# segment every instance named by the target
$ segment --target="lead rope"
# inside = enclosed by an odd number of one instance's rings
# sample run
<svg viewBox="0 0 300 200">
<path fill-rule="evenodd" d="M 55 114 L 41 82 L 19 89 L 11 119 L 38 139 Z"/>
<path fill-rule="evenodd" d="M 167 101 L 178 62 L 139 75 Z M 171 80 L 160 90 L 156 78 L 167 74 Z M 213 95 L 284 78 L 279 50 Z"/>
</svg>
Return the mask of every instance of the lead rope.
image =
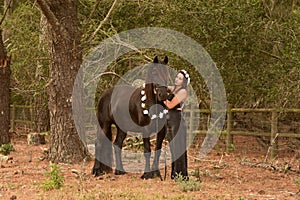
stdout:
<svg viewBox="0 0 300 200">
<path fill-rule="evenodd" d="M 167 161 L 166 147 L 166 138 L 164 139 L 165 141 L 164 152 L 165 156 L 164 154 L 165 160 L 164 159 L 165 164 L 164 162 L 165 166 L 164 171 L 164 176 L 163 181 L 167 180 L 166 179 L 167 171 L 167 163 L 166 159 Z M 167 127 L 166 128 L 167 130 Z"/>
</svg>

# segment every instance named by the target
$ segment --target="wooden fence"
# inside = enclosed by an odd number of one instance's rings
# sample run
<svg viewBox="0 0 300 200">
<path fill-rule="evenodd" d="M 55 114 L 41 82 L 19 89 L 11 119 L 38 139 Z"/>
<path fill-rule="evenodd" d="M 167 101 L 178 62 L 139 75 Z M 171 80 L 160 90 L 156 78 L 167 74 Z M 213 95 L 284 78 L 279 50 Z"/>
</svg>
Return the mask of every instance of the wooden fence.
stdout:
<svg viewBox="0 0 300 200">
<path fill-rule="evenodd" d="M 288 113 L 295 113 L 300 114 L 300 109 L 257 109 L 237 108 L 233 108 L 229 105 L 226 112 L 226 119 L 224 128 L 221 134 L 225 137 L 226 143 L 226 151 L 228 152 L 232 149 L 233 143 L 233 136 L 262 136 L 270 138 L 270 152 L 272 157 L 276 157 L 278 152 L 277 153 L 278 147 L 278 139 L 283 137 L 288 138 L 300 138 L 300 134 L 288 132 L 278 132 L 278 124 L 279 114 Z M 263 132 L 239 130 L 234 130 L 232 125 L 234 121 L 233 115 L 236 113 L 267 113 L 271 114 L 270 127 L 270 132 Z M 194 122 L 193 117 L 200 113 L 204 113 L 209 116 L 211 112 L 209 109 L 188 109 L 187 112 L 191 118 L 189 121 L 188 127 L 193 127 Z M 200 134 L 206 134 L 208 129 L 202 130 L 198 129 L 193 131 L 193 133 Z M 300 120 L 299 123 L 299 128 L 300 126 Z"/>
<path fill-rule="evenodd" d="M 34 125 L 33 106 L 27 105 L 19 105 L 13 104 L 10 106 L 11 120 L 10 118 L 11 124 L 11 128 L 14 132 L 16 129 L 17 125 L 21 125 L 29 128 L 30 129 L 32 129 L 33 125 Z"/>
<path fill-rule="evenodd" d="M 270 137 L 270 151 L 273 158 L 277 155 L 278 143 L 278 138 L 282 137 L 291 138 L 300 138 L 300 134 L 288 132 L 278 132 L 278 120 L 279 114 L 286 113 L 291 113 L 300 114 L 300 109 L 280 109 L 282 110 L 274 109 L 257 109 L 237 108 L 233 108 L 229 105 L 226 112 L 226 119 L 224 129 L 222 130 L 222 134 L 226 139 L 226 149 L 228 152 L 232 148 L 234 136 L 261 136 Z M 270 120 L 270 131 L 268 132 L 237 130 L 233 128 L 234 117 L 233 116 L 237 113 L 267 113 L 271 115 Z M 33 115 L 33 106 L 15 105 L 11 105 L 11 129 L 14 130 L 16 129 L 16 125 L 24 125 L 29 128 L 32 128 L 34 124 Z M 199 118 L 200 114 L 205 114 L 208 120 L 212 110 L 206 109 L 201 109 L 190 107 L 185 110 L 185 112 L 187 117 L 186 121 L 187 121 L 188 132 L 193 132 L 193 134 L 206 134 L 208 129 L 202 129 L 198 127 L 194 127 L 199 123 Z M 94 110 L 88 109 L 92 112 Z M 22 116 L 22 119 L 19 117 Z"/>
</svg>

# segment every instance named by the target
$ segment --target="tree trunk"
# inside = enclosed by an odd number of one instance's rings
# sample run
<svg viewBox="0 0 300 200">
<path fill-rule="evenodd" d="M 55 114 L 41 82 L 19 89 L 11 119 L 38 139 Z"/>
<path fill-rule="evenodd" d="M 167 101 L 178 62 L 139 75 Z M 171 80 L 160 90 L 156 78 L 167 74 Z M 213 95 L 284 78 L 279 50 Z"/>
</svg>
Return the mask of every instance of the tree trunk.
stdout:
<svg viewBox="0 0 300 200">
<path fill-rule="evenodd" d="M 35 75 L 36 84 L 36 89 L 34 99 L 34 131 L 39 133 L 49 131 L 50 129 L 50 118 L 48 104 L 47 106 L 48 101 L 48 97 L 47 93 L 44 88 L 45 84 L 48 79 L 48 70 L 46 69 L 49 64 L 48 60 L 44 61 L 43 59 L 42 61 L 38 60 Z M 46 55 L 49 50 L 47 45 L 45 41 L 47 40 L 46 33 L 47 26 L 47 22 L 45 17 L 41 12 L 40 29 L 40 33 L 41 31 L 39 42 L 39 51 Z"/>
<path fill-rule="evenodd" d="M 49 159 L 54 162 L 78 162 L 83 160 L 88 154 L 87 150 L 80 139 L 75 127 L 72 114 L 72 104 L 71 99 L 74 81 L 82 60 L 81 52 L 79 47 L 80 41 L 80 35 L 77 25 L 77 1 L 55 0 L 36 0 L 39 6 L 46 18 L 49 25 L 47 31 L 47 38 L 49 38 L 50 58 L 50 79 L 48 85 L 49 106 L 50 114 L 50 123 L 51 139 Z"/>
<path fill-rule="evenodd" d="M 10 57 L 7 57 L 5 48 L 3 43 L 2 34 L 2 30 L 0 30 L 0 98 L 0 147 L 2 144 L 6 144 L 10 142 L 9 132 L 10 122 L 10 73 L 11 75 L 10 66 Z"/>
</svg>

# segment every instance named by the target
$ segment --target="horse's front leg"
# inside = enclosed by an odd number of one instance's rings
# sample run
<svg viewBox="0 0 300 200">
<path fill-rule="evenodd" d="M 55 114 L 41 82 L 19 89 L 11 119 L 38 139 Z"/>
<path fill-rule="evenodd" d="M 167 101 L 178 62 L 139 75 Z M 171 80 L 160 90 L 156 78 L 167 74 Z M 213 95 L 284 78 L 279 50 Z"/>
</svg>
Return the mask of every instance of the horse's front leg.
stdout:
<svg viewBox="0 0 300 200">
<path fill-rule="evenodd" d="M 152 171 L 153 177 L 160 177 L 162 181 L 162 178 L 159 169 L 159 161 L 161 153 L 162 144 L 166 134 L 166 127 L 163 127 L 160 132 L 158 132 L 157 136 L 155 152 L 154 158 L 152 166 Z"/>
<path fill-rule="evenodd" d="M 114 150 L 115 154 L 116 164 L 115 174 L 118 175 L 122 175 L 126 173 L 123 167 L 122 158 L 122 146 L 123 142 L 126 137 L 127 133 L 126 133 L 123 131 L 118 127 L 117 128 L 117 134 L 116 138 L 114 142 Z"/>
<path fill-rule="evenodd" d="M 143 179 L 148 179 L 153 177 L 153 176 L 150 170 L 150 160 L 151 154 L 150 139 L 149 137 L 144 135 L 143 137 L 144 149 L 145 164 L 144 173 L 141 177 Z"/>
</svg>

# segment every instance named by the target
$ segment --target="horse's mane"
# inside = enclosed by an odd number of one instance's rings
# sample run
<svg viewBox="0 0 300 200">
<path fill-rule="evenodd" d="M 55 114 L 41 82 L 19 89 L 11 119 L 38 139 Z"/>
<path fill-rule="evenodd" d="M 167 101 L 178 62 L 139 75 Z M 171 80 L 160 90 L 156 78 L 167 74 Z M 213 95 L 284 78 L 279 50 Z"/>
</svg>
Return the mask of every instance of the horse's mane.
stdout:
<svg viewBox="0 0 300 200">
<path fill-rule="evenodd" d="M 166 86 L 167 88 L 168 82 L 168 73 L 169 75 L 168 69 L 166 65 L 168 63 L 168 59 L 166 56 L 165 58 L 160 64 L 157 57 L 155 57 L 153 63 L 150 64 L 148 69 L 146 78 L 145 83 L 145 93 L 147 97 L 146 103 L 148 104 L 152 104 L 156 101 L 154 92 L 155 86 L 155 85 L 160 86 Z"/>
</svg>

